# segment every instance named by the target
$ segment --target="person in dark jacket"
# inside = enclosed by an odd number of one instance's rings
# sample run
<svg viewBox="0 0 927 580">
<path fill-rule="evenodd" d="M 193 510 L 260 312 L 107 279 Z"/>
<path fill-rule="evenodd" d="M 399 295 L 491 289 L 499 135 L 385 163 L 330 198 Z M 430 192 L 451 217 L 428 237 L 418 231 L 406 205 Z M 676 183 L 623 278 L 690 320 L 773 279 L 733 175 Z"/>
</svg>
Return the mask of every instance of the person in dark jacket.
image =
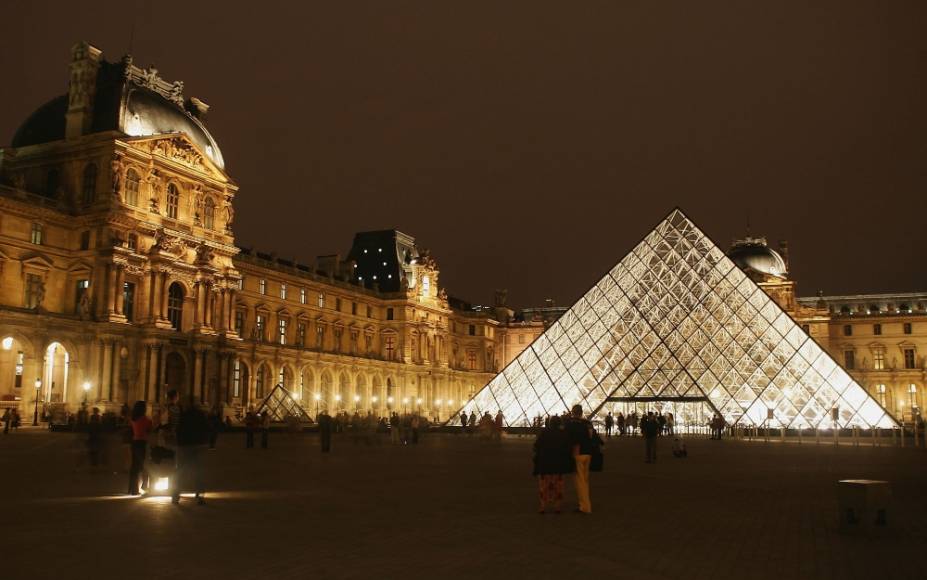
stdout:
<svg viewBox="0 0 927 580">
<path fill-rule="evenodd" d="M 177 469 L 172 491 L 172 500 L 175 504 L 179 503 L 180 493 L 183 487 L 192 485 L 197 503 L 201 505 L 205 504 L 205 492 L 203 462 L 203 458 L 209 439 L 209 421 L 204 411 L 191 401 L 187 407 L 181 411 L 177 432 Z"/>
<path fill-rule="evenodd" d="M 331 448 L 332 424 L 333 423 L 332 418 L 327 412 L 327 410 L 323 410 L 321 414 L 318 417 L 319 428 L 321 441 L 321 449 L 322 453 L 329 453 Z"/>
<path fill-rule="evenodd" d="M 593 437 L 594 431 L 591 422 L 584 418 L 582 406 L 578 404 L 572 407 L 570 417 L 566 420 L 565 429 L 568 435 L 572 455 L 575 463 L 574 480 L 578 504 L 576 512 L 586 514 L 591 514 L 591 504 L 589 480 L 590 466 L 592 455 L 595 451 L 596 443 Z"/>
<path fill-rule="evenodd" d="M 564 474 L 574 473 L 575 468 L 569 438 L 566 432 L 562 428 L 562 423 L 560 417 L 554 416 L 548 421 L 548 426 L 539 433 L 534 445 L 534 474 L 538 479 L 540 508 L 539 513 L 544 514 L 548 506 L 552 506 L 555 513 L 560 513 L 564 489 Z"/>
<path fill-rule="evenodd" d="M 657 437 L 661 428 L 659 422 L 652 412 L 648 412 L 641 421 L 641 430 L 645 440 L 645 463 L 656 463 L 656 453 Z"/>
</svg>

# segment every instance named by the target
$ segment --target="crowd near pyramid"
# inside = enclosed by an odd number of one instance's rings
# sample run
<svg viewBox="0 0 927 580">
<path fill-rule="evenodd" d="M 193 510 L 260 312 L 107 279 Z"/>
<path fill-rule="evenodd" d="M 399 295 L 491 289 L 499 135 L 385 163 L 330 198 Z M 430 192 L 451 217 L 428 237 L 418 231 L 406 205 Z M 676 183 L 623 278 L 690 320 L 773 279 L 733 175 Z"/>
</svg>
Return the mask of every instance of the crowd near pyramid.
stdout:
<svg viewBox="0 0 927 580">
<path fill-rule="evenodd" d="M 502 413 L 507 426 L 528 426 L 538 417 L 559 414 L 579 403 L 588 415 L 602 417 L 622 403 L 639 401 L 677 403 L 689 401 L 704 407 L 709 414 L 720 414 L 728 424 L 763 425 L 788 428 L 885 427 L 895 425 L 894 419 L 785 312 L 679 209 L 675 209 L 553 324 L 462 408 L 458 414 Z"/>
</svg>

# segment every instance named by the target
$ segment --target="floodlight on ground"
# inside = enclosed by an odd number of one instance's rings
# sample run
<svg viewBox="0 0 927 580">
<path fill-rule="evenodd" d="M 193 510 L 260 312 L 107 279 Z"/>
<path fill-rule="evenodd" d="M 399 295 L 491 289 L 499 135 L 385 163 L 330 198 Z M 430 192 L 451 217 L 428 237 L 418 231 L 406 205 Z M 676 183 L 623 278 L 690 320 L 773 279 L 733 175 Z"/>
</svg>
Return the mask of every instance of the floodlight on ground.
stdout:
<svg viewBox="0 0 927 580">
<path fill-rule="evenodd" d="M 159 477 L 156 481 L 153 487 L 153 491 L 162 492 L 169 490 L 169 477 Z"/>
</svg>

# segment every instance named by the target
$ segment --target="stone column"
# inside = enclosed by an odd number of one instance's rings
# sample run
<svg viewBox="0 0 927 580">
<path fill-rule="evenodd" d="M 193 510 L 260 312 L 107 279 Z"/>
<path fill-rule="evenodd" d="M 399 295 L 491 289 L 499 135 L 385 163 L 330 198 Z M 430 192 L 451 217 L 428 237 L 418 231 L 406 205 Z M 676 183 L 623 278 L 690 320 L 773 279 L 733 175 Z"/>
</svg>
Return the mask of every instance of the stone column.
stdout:
<svg viewBox="0 0 927 580">
<path fill-rule="evenodd" d="M 193 387 L 192 393 L 194 397 L 202 401 L 203 397 L 202 371 L 203 365 L 203 358 L 204 352 L 201 347 L 196 347 L 194 350 Z"/>
<path fill-rule="evenodd" d="M 115 395 L 119 385 L 121 370 L 121 358 L 120 354 L 121 348 L 121 342 L 115 339 L 112 344 L 112 377 L 110 382 L 108 400 L 111 401 L 115 401 Z"/>
<path fill-rule="evenodd" d="M 100 347 L 102 351 L 101 363 L 100 384 L 98 391 L 100 400 L 104 400 L 107 398 L 104 395 L 111 393 L 112 359 L 112 339 L 104 339 L 100 341 Z"/>
<path fill-rule="evenodd" d="M 227 329 L 232 332 L 234 332 L 234 324 L 236 307 L 237 295 L 237 290 L 233 288 L 230 288 L 228 294 L 228 312 Z"/>
<path fill-rule="evenodd" d="M 204 290 L 205 284 L 202 280 L 195 283 L 196 302 L 196 306 L 194 309 L 194 326 L 198 328 L 203 325 L 205 302 Z"/>
<path fill-rule="evenodd" d="M 215 292 L 213 292 L 211 285 L 206 285 L 205 306 L 205 318 L 204 322 L 207 327 L 213 327 L 213 313 L 215 306 Z"/>
<path fill-rule="evenodd" d="M 106 294 L 106 312 L 111 315 L 115 313 L 115 289 L 117 276 L 116 273 L 117 268 L 114 264 L 107 266 L 107 280 L 106 285 L 107 289 Z"/>
<path fill-rule="evenodd" d="M 116 277 L 115 286 L 113 290 L 115 293 L 115 311 L 117 315 L 124 315 L 124 303 L 125 267 L 119 266 L 116 272 Z"/>
<path fill-rule="evenodd" d="M 165 272 L 160 273 L 162 278 L 160 296 L 161 303 L 160 316 L 160 320 L 166 320 L 168 317 L 168 296 L 169 288 L 167 282 L 167 273 Z"/>
<path fill-rule="evenodd" d="M 151 321 L 154 322 L 161 319 L 162 281 L 161 272 L 156 271 L 152 271 L 151 276 L 150 290 L 151 292 L 150 309 Z"/>
<path fill-rule="evenodd" d="M 224 333 L 228 328 L 227 324 L 228 320 L 227 312 L 228 292 L 227 288 L 222 288 L 219 290 L 218 303 L 218 312 L 219 310 L 218 319 L 217 330 Z"/>
</svg>

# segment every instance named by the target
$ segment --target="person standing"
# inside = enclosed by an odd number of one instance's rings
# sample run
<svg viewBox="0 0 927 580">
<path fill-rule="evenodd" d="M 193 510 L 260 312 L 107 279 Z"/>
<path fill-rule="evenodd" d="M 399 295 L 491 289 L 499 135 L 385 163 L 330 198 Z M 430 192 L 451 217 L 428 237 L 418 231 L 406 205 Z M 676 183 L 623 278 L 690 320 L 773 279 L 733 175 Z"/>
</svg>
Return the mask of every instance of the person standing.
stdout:
<svg viewBox="0 0 927 580">
<path fill-rule="evenodd" d="M 139 495 L 139 479 L 144 472 L 144 465 L 147 449 L 148 439 L 153 426 L 151 419 L 146 414 L 147 410 L 145 401 L 137 401 L 134 405 L 130 415 L 130 424 L 132 432 L 131 453 L 131 463 L 129 473 L 128 495 Z M 144 488 L 148 488 L 147 476 L 145 476 L 142 483 Z"/>
<path fill-rule="evenodd" d="M 321 449 L 322 453 L 329 453 L 331 447 L 332 425 L 332 418 L 327 412 L 327 410 L 323 410 L 318 418 L 319 427 L 321 442 Z"/>
<path fill-rule="evenodd" d="M 102 429 L 103 429 L 99 407 L 93 407 L 91 416 L 89 417 L 87 425 L 87 447 L 91 468 L 95 467 L 100 463 L 100 459 L 102 443 Z"/>
<path fill-rule="evenodd" d="M 631 436 L 634 436 L 639 424 L 638 413 L 635 411 L 629 415 L 628 422 L 629 431 Z"/>
<path fill-rule="evenodd" d="M 246 439 L 246 448 L 254 448 L 254 435 L 259 423 L 258 417 L 253 410 L 248 410 L 245 417 Z"/>
<path fill-rule="evenodd" d="M 271 419 L 269 410 L 265 408 L 260 416 L 261 434 L 261 449 L 268 449 L 268 443 Z"/>
<path fill-rule="evenodd" d="M 566 430 L 575 466 L 575 473 L 574 480 L 578 502 L 577 513 L 591 514 L 591 503 L 589 481 L 589 470 L 592 453 L 594 452 L 593 429 L 591 422 L 583 417 L 583 410 L 581 405 L 577 404 L 572 407 L 571 415 L 566 424 Z"/>
<path fill-rule="evenodd" d="M 10 429 L 13 418 L 13 415 L 10 409 L 11 408 L 7 408 L 4 413 L 2 418 L 4 425 L 4 431 L 3 429 L 4 435 L 9 434 Z"/>
<path fill-rule="evenodd" d="M 626 421 L 625 417 L 623 413 L 619 412 L 616 422 L 617 422 L 617 427 L 619 436 L 624 436 L 626 429 Z"/>
<path fill-rule="evenodd" d="M 560 513 L 564 489 L 564 474 L 573 473 L 575 469 L 569 438 L 567 433 L 561 429 L 561 417 L 554 416 L 539 434 L 534 445 L 534 475 L 538 478 L 539 506 L 539 513 L 544 514 L 548 506 L 552 506 L 555 513 Z"/>
<path fill-rule="evenodd" d="M 645 463 L 656 463 L 656 453 L 657 437 L 661 428 L 659 423 L 651 411 L 642 419 L 641 426 L 641 430 L 645 440 Z"/>
<path fill-rule="evenodd" d="M 610 438 L 614 424 L 614 417 L 610 411 L 605 418 L 605 429 L 607 438 Z"/>
<path fill-rule="evenodd" d="M 675 435 L 675 420 L 674 416 L 671 412 L 667 412 L 666 417 L 666 433 L 669 435 Z"/>
<path fill-rule="evenodd" d="M 467 425 L 468 421 L 466 413 L 463 411 L 461 411 L 460 416 L 461 428 L 462 432 L 466 432 L 467 428 Z"/>
<path fill-rule="evenodd" d="M 205 505 L 205 485 L 204 480 L 203 457 L 208 443 L 209 433 L 208 419 L 205 413 L 191 400 L 189 404 L 181 413 L 177 431 L 177 469 L 172 491 L 172 502 L 178 505 L 181 492 L 185 486 L 192 486 L 198 505 Z"/>
</svg>

